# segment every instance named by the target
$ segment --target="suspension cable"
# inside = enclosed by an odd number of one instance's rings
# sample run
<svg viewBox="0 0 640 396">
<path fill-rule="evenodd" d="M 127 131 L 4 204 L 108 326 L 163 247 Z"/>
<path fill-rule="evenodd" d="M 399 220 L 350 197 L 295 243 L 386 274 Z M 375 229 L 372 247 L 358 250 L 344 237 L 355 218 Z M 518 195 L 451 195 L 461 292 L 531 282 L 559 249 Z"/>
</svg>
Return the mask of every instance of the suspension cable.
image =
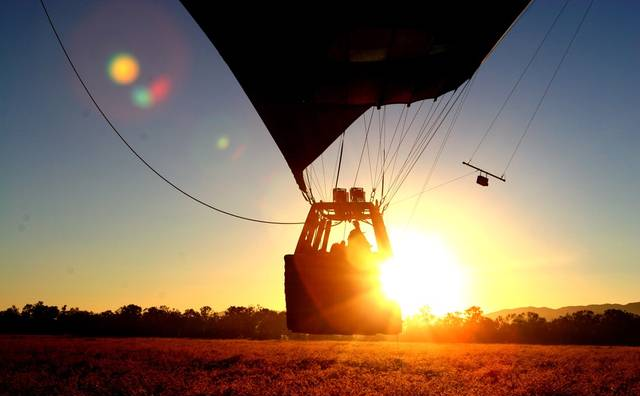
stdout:
<svg viewBox="0 0 640 396">
<path fill-rule="evenodd" d="M 376 108 L 377 117 L 378 125 L 378 143 L 377 147 L 376 160 L 374 170 L 374 177 L 377 181 L 378 177 L 378 168 L 380 161 L 382 150 L 381 152 L 382 142 L 382 124 L 381 120 L 380 109 Z"/>
<path fill-rule="evenodd" d="M 322 168 L 322 178 L 323 190 L 327 195 L 326 173 L 325 175 L 325 166 L 323 156 L 324 158 L 324 152 L 320 155 L 320 159 Z"/>
<path fill-rule="evenodd" d="M 375 194 L 374 181 L 373 183 L 374 178 L 373 174 L 370 150 L 370 146 L 369 141 L 368 139 L 365 143 L 366 143 L 367 157 L 370 177 L 372 189 L 371 194 L 371 199 L 372 201 Z M 373 117 L 373 110 L 372 110 L 369 127 L 370 127 Z"/>
<path fill-rule="evenodd" d="M 448 129 L 444 137 L 432 164 L 429 170 L 421 188 L 421 192 L 415 202 L 411 212 L 407 220 L 406 225 L 410 223 L 418 207 L 423 195 L 423 193 L 426 189 L 434 173 L 440 158 L 449 139 L 454 130 L 455 125 L 470 91 L 470 88 L 473 83 L 475 77 L 475 73 L 467 82 L 463 88 L 462 97 L 460 103 L 455 111 Z"/>
<path fill-rule="evenodd" d="M 308 169 L 304 169 L 306 170 L 303 170 L 303 179 L 305 182 L 307 190 L 307 197 L 308 197 L 307 201 L 312 204 L 315 202 L 314 194 L 313 193 L 313 188 Z"/>
<path fill-rule="evenodd" d="M 541 41 L 535 50 L 525 67 L 520 74 L 517 80 L 506 97 L 498 111 L 485 131 L 482 137 L 470 157 L 468 162 L 471 163 L 480 148 L 492 130 L 495 124 L 518 87 L 546 41 L 568 4 L 569 0 L 565 0 L 563 5 L 547 30 Z"/>
<path fill-rule="evenodd" d="M 549 91 L 551 86 L 555 79 L 559 70 L 570 50 L 592 6 L 595 0 L 591 0 L 582 17 L 575 31 L 551 77 L 542 95 L 521 136 L 503 171 L 503 178 L 510 166 L 515 156 L 531 126 L 543 102 Z"/>
<path fill-rule="evenodd" d="M 345 133 L 343 131 L 341 144 L 339 152 L 339 158 L 337 168 L 335 183 L 335 188 L 339 187 L 338 186 L 339 177 L 340 173 L 341 166 L 343 154 L 344 144 L 344 137 Z"/>
<path fill-rule="evenodd" d="M 421 148 L 426 140 L 430 140 L 430 135 L 433 128 L 437 123 L 453 97 L 455 93 L 454 91 L 449 97 L 444 106 L 438 114 L 432 125 L 431 120 L 439 107 L 439 103 L 443 102 L 439 101 L 435 111 L 426 117 L 417 134 L 416 138 L 411 147 L 408 154 L 393 181 L 389 190 L 390 194 L 398 183 L 403 184 L 400 180 L 404 181 L 409 174 L 405 174 L 405 170 L 413 161 L 417 153 L 421 152 L 420 148 Z M 394 193 L 389 196 L 396 195 Z"/>
<path fill-rule="evenodd" d="M 429 133 L 419 149 L 407 171 L 397 185 L 391 196 L 390 194 L 389 202 L 393 199 L 408 176 L 430 143 L 437 133 L 450 112 L 455 106 L 464 90 L 462 88 L 457 94 L 453 93 L 443 108 L 441 114 L 444 112 L 444 116 L 440 117 L 440 114 L 436 120 L 436 123 L 439 118 L 439 123 L 432 126 L 433 132 Z M 453 103 L 447 108 L 448 104 L 453 100 Z M 453 99 L 454 95 L 456 99 Z"/>
<path fill-rule="evenodd" d="M 390 151 L 393 147 L 393 144 L 399 128 L 401 121 L 404 119 L 403 124 L 402 130 L 404 130 L 404 126 L 406 122 L 407 115 L 409 106 L 408 105 L 404 105 L 401 110 L 400 114 L 396 123 L 396 125 L 388 147 Z M 403 117 L 404 114 L 404 118 Z"/>
<path fill-rule="evenodd" d="M 280 225 L 300 225 L 305 222 L 290 222 L 276 221 L 260 219 L 244 216 L 218 208 L 198 198 L 179 187 L 158 171 L 135 150 L 113 124 L 96 100 L 78 71 L 62 41 L 60 36 L 44 3 L 44 0 L 39 1 L 55 36 L 67 60 L 75 75 L 96 108 L 107 124 L 129 150 L 133 154 L 150 170 L 166 183 L 188 198 L 202 205 L 219 213 L 243 220 L 258 223 Z"/>
<path fill-rule="evenodd" d="M 356 186 L 357 181 L 362 161 L 365 149 L 367 147 L 368 141 L 369 130 L 370 128 L 373 116 L 373 112 L 372 112 L 370 120 L 368 124 L 367 125 L 366 114 L 367 113 L 363 114 L 363 119 L 365 126 L 365 137 L 362 148 L 359 160 L 353 184 L 353 186 Z"/>
<path fill-rule="evenodd" d="M 320 194 L 321 198 L 324 198 L 326 195 L 326 191 L 322 188 L 322 184 L 320 183 L 320 179 L 316 171 L 316 167 L 312 164 L 310 164 L 311 172 L 310 172 L 312 176 L 316 186 L 317 190 Z"/>
<path fill-rule="evenodd" d="M 406 137 L 422 108 L 425 102 L 425 100 L 419 102 L 420 103 L 409 124 L 405 129 L 406 118 L 409 111 L 408 108 L 405 115 L 405 119 L 403 122 L 403 130 L 400 136 L 398 143 L 394 152 L 390 158 L 389 162 L 385 171 L 389 170 L 389 166 L 392 166 L 390 174 L 393 175 L 395 174 L 395 167 L 399 152 L 402 145 Z M 434 107 L 435 100 L 431 102 L 431 104 L 427 116 L 427 118 Z M 376 188 L 380 181 L 376 177 L 375 182 Z"/>
<path fill-rule="evenodd" d="M 472 171 L 453 178 L 448 180 L 444 182 L 431 187 L 429 187 L 417 193 L 399 200 L 395 200 L 387 205 L 389 207 L 398 205 L 399 204 L 418 197 L 422 194 L 431 191 L 435 190 L 457 181 L 468 177 L 472 175 L 477 173 L 477 171 Z"/>
<path fill-rule="evenodd" d="M 402 136 L 394 154 L 392 170 L 391 171 L 392 179 L 390 184 L 394 185 L 399 178 L 407 162 L 409 157 L 415 148 L 416 143 L 420 140 L 425 128 L 425 126 L 429 124 L 431 119 L 438 109 L 442 101 L 437 101 L 435 98 L 431 103 L 431 105 L 421 125 L 418 129 L 418 132 L 414 141 L 408 152 L 407 156 L 400 167 L 397 173 L 395 171 L 395 167 L 400 147 L 402 143 L 408 134 L 416 118 L 417 114 L 420 110 L 420 107 L 417 111 L 409 125 Z M 424 100 L 420 103 L 423 104 Z"/>
</svg>

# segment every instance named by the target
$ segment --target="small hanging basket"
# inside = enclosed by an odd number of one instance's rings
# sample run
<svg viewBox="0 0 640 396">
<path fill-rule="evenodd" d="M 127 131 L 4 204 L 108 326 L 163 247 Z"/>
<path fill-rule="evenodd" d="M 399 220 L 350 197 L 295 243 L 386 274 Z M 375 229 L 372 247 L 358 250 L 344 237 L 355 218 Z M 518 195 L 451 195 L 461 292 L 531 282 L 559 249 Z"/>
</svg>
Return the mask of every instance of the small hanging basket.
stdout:
<svg viewBox="0 0 640 396">
<path fill-rule="evenodd" d="M 471 164 L 467 162 L 461 162 L 466 166 L 470 167 L 478 171 L 479 175 L 477 176 L 476 183 L 482 186 L 487 187 L 489 183 L 489 177 L 492 177 L 496 179 L 501 181 L 506 182 L 505 176 L 498 176 L 483 169 Z"/>
</svg>

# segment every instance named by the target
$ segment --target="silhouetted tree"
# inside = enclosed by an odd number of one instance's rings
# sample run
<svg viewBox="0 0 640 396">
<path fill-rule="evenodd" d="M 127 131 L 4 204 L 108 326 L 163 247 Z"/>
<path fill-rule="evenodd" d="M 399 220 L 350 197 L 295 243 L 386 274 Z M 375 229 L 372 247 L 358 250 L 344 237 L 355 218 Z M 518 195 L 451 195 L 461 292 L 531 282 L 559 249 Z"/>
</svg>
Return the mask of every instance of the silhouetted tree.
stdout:
<svg viewBox="0 0 640 396">
<path fill-rule="evenodd" d="M 209 306 L 204 306 L 200 308 L 200 315 L 204 318 L 206 319 L 207 318 L 211 315 L 212 311 L 212 308 Z"/>
</svg>

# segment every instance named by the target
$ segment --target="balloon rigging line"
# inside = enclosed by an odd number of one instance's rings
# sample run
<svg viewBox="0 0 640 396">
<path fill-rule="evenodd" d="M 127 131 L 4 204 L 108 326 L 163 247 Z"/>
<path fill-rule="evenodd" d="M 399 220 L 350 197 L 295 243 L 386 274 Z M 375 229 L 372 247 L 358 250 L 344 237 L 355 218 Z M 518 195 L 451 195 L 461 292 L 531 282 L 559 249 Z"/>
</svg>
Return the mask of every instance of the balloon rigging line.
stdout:
<svg viewBox="0 0 640 396">
<path fill-rule="evenodd" d="M 415 202 L 411 212 L 405 226 L 406 228 L 413 218 L 421 200 L 424 192 L 426 190 L 429 183 L 441 156 L 448 141 L 455 128 L 455 125 L 462 110 L 465 102 L 468 96 L 476 74 L 474 73 L 470 79 L 463 88 L 462 99 L 452 118 L 452 120 L 435 157 L 431 167 L 425 179 L 421 188 L 421 192 Z"/>
<path fill-rule="evenodd" d="M 455 95 L 455 92 L 450 95 L 445 104 L 436 118 L 433 124 L 431 124 L 431 119 L 435 112 L 435 111 L 428 117 L 425 120 L 421 126 L 416 138 L 410 149 L 408 154 L 389 189 L 389 196 L 393 197 L 396 194 L 390 192 L 395 189 L 396 185 L 400 188 L 400 186 L 404 181 L 412 169 L 412 165 L 406 174 L 405 170 L 408 164 L 413 163 L 413 158 L 416 158 L 416 153 L 420 153 L 416 159 L 417 160 L 423 151 L 418 148 L 423 147 L 425 140 L 428 140 L 427 144 L 432 139 L 431 132 Z M 435 110 L 438 111 L 439 103 Z M 448 110 L 444 117 L 447 118 Z M 428 130 L 427 129 L 427 125 L 431 125 Z M 398 186 L 398 181 L 401 183 Z M 385 200 L 386 196 L 382 198 Z"/>
<path fill-rule="evenodd" d="M 304 177 L 306 174 L 306 178 L 305 182 L 309 190 L 309 194 L 311 198 L 312 201 L 315 201 L 313 190 L 314 185 L 315 183 L 315 187 L 319 187 L 318 186 L 317 182 L 314 183 L 313 174 L 308 168 L 304 170 L 303 175 Z M 321 189 L 318 188 L 318 192 L 321 194 L 322 193 Z M 310 169 L 313 170 L 313 168 Z"/>
<path fill-rule="evenodd" d="M 390 174 L 393 175 L 395 170 L 396 163 L 397 157 L 395 156 L 399 150 L 400 144 L 399 142 L 397 148 L 395 151 L 390 160 L 391 168 Z M 406 105 L 405 108 L 406 111 L 402 122 L 401 136 L 402 136 L 405 130 L 407 118 L 408 118 L 409 109 L 409 105 Z M 389 148 L 392 149 L 392 143 Z M 432 105 L 433 107 L 433 103 L 432 101 Z M 422 101 L 421 104 L 423 103 Z M 420 105 L 419 108 L 421 107 Z"/>
<path fill-rule="evenodd" d="M 444 107 L 438 115 L 436 119 L 432 122 L 433 115 L 435 115 L 435 111 L 424 121 L 419 130 L 418 136 L 411 147 L 407 161 L 409 161 L 411 157 L 415 155 L 417 147 L 421 146 L 425 139 L 429 137 L 434 125 L 437 123 L 445 109 L 453 98 L 454 93 L 452 93 L 446 102 Z M 402 168 L 401 166 L 401 170 L 404 170 L 404 163 Z M 436 106 L 436 111 L 438 108 Z M 427 134 L 425 135 L 425 131 Z"/>
<path fill-rule="evenodd" d="M 520 74 L 517 80 L 506 97 L 498 111 L 485 131 L 482 137 L 470 157 L 468 162 L 471 163 L 480 148 L 492 130 L 496 122 L 500 116 L 513 95 L 517 89 L 542 48 L 553 29 L 569 3 L 569 0 L 565 0 L 563 5 L 558 12 L 552 23 L 547 30 L 541 41 L 535 50 L 525 67 Z"/>
<path fill-rule="evenodd" d="M 333 169 L 330 181 L 329 181 L 333 186 L 333 183 L 336 178 L 336 173 L 338 168 L 338 164 L 340 157 L 340 150 L 337 150 L 335 164 L 333 167 Z M 341 135 L 341 142 L 343 142 L 345 136 L 344 131 Z"/>
<path fill-rule="evenodd" d="M 258 223 L 280 225 L 300 225 L 305 222 L 288 222 L 267 220 L 249 217 L 221 209 L 196 197 L 178 186 L 157 170 L 138 153 L 129 143 L 114 125 L 98 103 L 92 94 L 73 62 L 60 36 L 44 3 L 44 0 L 39 1 L 55 36 L 67 60 L 75 75 L 90 99 L 102 117 L 112 130 L 129 150 L 133 154 L 150 170 L 171 187 L 193 201 L 217 212 L 238 219 Z"/>
<path fill-rule="evenodd" d="M 362 148 L 354 180 L 353 185 L 354 186 L 356 185 L 361 165 L 364 153 L 364 151 L 368 142 L 369 128 L 371 124 L 371 119 L 370 120 L 369 124 L 367 126 L 366 118 L 366 114 L 367 113 L 363 114 L 363 118 L 365 125 L 365 137 Z M 372 118 L 373 116 L 373 112 L 372 114 Z"/>
<path fill-rule="evenodd" d="M 377 114 L 378 132 L 378 143 L 377 148 L 375 165 L 374 170 L 374 174 L 378 176 L 378 169 L 380 161 L 381 154 L 382 138 L 382 126 L 379 107 L 374 110 Z"/>
<path fill-rule="evenodd" d="M 393 144 L 395 140 L 400 124 L 400 122 L 404 119 L 403 126 L 403 130 L 406 123 L 406 120 L 409 107 L 410 106 L 406 105 L 402 107 L 402 110 L 399 116 L 392 136 L 388 147 L 388 151 L 389 151 L 393 148 Z M 393 173 L 393 167 L 391 173 L 392 175 Z M 404 114 L 404 118 L 403 117 Z"/>
<path fill-rule="evenodd" d="M 543 94 L 538 103 L 525 128 L 525 129 L 520 138 L 503 172 L 503 177 L 510 166 L 521 144 L 529 130 L 545 98 L 549 91 L 551 86 L 554 81 L 556 76 L 571 48 L 578 34 L 581 29 L 586 18 L 595 0 L 591 0 L 582 17 L 576 29 L 559 62 L 554 71 L 552 76 L 547 85 Z"/>
<path fill-rule="evenodd" d="M 397 146 L 395 150 L 385 171 L 387 171 L 391 163 L 393 164 L 391 174 L 395 174 L 395 166 L 398 156 L 400 148 L 417 117 L 423 106 L 426 100 L 421 101 L 408 126 L 402 132 Z M 375 178 L 375 186 L 377 187 L 380 181 L 376 173 Z M 429 113 L 433 109 L 435 100 L 433 100 L 429 109 Z M 406 118 L 404 123 L 403 121 L 403 128 L 406 121 Z M 409 111 L 407 108 L 407 113 Z"/>
<path fill-rule="evenodd" d="M 525 9 L 524 9 L 517 17 L 511 24 L 507 30 L 503 34 L 483 59 L 480 65 L 484 64 L 484 63 L 494 52 L 503 41 L 511 32 L 514 26 L 526 15 L 534 1 L 532 0 L 526 5 Z"/>
<path fill-rule="evenodd" d="M 344 137 L 345 133 L 343 131 L 340 149 L 339 153 L 339 157 L 337 170 L 335 182 L 335 188 L 339 187 L 338 186 L 339 178 L 341 167 L 343 154 L 344 144 Z"/>
<path fill-rule="evenodd" d="M 477 173 L 477 171 L 472 171 L 453 178 L 448 180 L 444 182 L 428 188 L 419 192 L 415 194 L 389 203 L 388 205 L 389 207 L 398 205 L 399 204 L 415 198 L 427 192 L 435 190 L 457 181 L 468 177 L 472 175 Z"/>
<path fill-rule="evenodd" d="M 370 185 L 373 186 L 373 175 L 371 158 L 370 149 L 369 139 L 368 138 L 365 142 L 367 153 L 368 167 L 369 167 Z M 373 118 L 373 110 L 372 110 L 368 128 L 370 128 Z M 371 190 L 371 199 L 373 199 L 374 194 L 375 190 Z M 364 117 L 365 126 L 366 128 L 366 118 L 365 119 Z M 366 113 L 365 112 L 365 117 L 366 117 Z"/>
<path fill-rule="evenodd" d="M 457 95 L 453 93 L 443 108 L 441 114 L 447 109 L 443 116 L 439 115 L 431 128 L 434 132 L 429 132 L 421 144 L 419 149 L 407 171 L 397 185 L 392 195 L 390 195 L 389 202 L 391 202 L 408 176 L 411 172 L 420 158 L 435 136 L 451 111 L 456 105 L 467 85 L 463 89 L 459 91 Z M 447 108 L 447 107 L 455 95 L 452 105 Z M 435 124 L 438 120 L 439 118 L 439 124 Z"/>
<path fill-rule="evenodd" d="M 391 183 L 389 183 L 389 187 L 388 192 L 391 192 L 394 187 L 401 176 L 406 166 L 407 162 L 412 155 L 419 140 L 421 140 L 424 132 L 424 126 L 429 123 L 432 116 L 435 112 L 439 108 L 441 101 L 434 100 L 416 134 L 416 137 L 409 150 L 407 156 L 398 170 L 396 174 L 394 165 L 391 175 Z M 406 130 L 404 138 L 408 133 L 409 129 Z M 410 124 L 408 128 L 410 128 L 413 123 Z M 399 153 L 399 147 L 397 147 L 398 151 Z M 387 199 L 384 196 L 383 199 Z M 450 95 L 449 99 L 452 97 Z"/>
<path fill-rule="evenodd" d="M 382 128 L 382 159 L 381 168 L 382 178 L 381 195 L 384 196 L 385 180 L 385 175 L 386 153 L 386 112 L 387 106 L 383 107 Z"/>
<path fill-rule="evenodd" d="M 416 138 L 412 145 L 406 159 L 402 163 L 397 174 L 395 171 L 395 166 L 397 162 L 399 152 L 401 146 L 404 141 L 417 117 L 420 108 L 418 109 L 401 138 L 395 151 L 393 157 L 393 164 L 391 173 L 392 177 L 391 185 L 394 185 L 401 174 L 408 160 L 408 158 L 412 153 L 418 140 L 420 140 L 424 131 L 424 127 L 429 123 L 433 115 L 439 108 L 441 101 L 434 99 L 431 103 L 431 105 L 416 135 Z"/>
<path fill-rule="evenodd" d="M 325 167 L 323 158 L 324 156 L 324 151 L 320 156 L 321 163 L 322 169 L 322 173 L 323 179 L 322 177 L 323 183 L 323 190 L 325 193 L 326 195 L 327 189 L 326 182 Z"/>
<path fill-rule="evenodd" d="M 309 175 L 312 178 L 309 180 L 314 182 L 318 192 L 320 193 L 322 198 L 326 195 L 324 190 L 321 187 L 321 185 L 315 167 L 311 163 Z"/>
</svg>

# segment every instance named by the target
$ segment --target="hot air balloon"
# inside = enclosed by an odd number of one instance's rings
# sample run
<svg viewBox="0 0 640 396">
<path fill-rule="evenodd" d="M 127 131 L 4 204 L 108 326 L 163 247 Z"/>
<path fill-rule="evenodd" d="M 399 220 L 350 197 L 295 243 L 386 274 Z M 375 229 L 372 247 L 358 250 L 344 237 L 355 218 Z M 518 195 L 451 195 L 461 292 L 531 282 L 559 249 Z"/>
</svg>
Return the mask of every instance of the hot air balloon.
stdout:
<svg viewBox="0 0 640 396">
<path fill-rule="evenodd" d="M 344 190 L 335 185 L 332 202 L 316 202 L 303 174 L 304 170 L 358 118 L 370 108 L 396 104 L 407 104 L 439 97 L 458 88 L 469 79 L 528 4 L 529 0 L 485 2 L 429 2 L 419 5 L 390 5 L 384 8 L 370 4 L 361 7 L 345 4 L 335 6 L 322 3 L 298 9 L 289 4 L 250 5 L 232 10 L 218 8 L 211 2 L 183 0 L 183 4 L 214 45 L 235 76 L 263 121 L 283 155 L 304 197 L 312 204 L 294 253 L 285 257 L 285 288 L 288 326 L 292 331 L 319 334 L 396 334 L 402 329 L 399 305 L 381 295 L 377 267 L 393 253 L 378 202 L 367 198 L 361 189 Z M 349 247 L 331 249 L 328 243 L 333 226 L 341 222 L 367 223 L 373 227 L 377 251 L 349 254 Z"/>
</svg>

